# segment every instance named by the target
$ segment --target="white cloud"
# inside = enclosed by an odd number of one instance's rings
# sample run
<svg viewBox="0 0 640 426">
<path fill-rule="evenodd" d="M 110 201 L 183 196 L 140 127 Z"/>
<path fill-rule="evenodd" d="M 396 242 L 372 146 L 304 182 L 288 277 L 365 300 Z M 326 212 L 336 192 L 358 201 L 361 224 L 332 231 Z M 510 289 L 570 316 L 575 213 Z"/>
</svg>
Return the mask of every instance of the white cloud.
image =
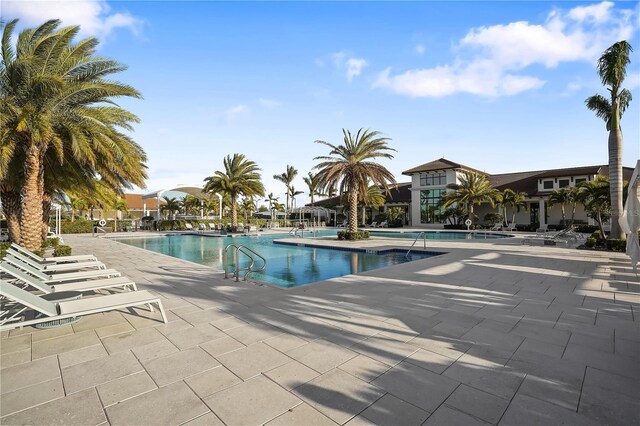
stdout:
<svg viewBox="0 0 640 426">
<path fill-rule="evenodd" d="M 231 124 L 235 122 L 241 116 L 245 114 L 249 111 L 246 105 L 241 104 L 228 108 L 225 112 L 225 120 L 227 124 Z"/>
<path fill-rule="evenodd" d="M 425 53 L 426 49 L 424 45 L 420 44 L 419 44 L 415 46 L 415 50 L 417 54 L 422 55 Z"/>
<path fill-rule="evenodd" d="M 355 77 L 361 75 L 362 69 L 368 65 L 367 60 L 360 58 L 349 58 L 346 63 L 346 69 L 347 67 L 346 75 L 349 82 Z"/>
<path fill-rule="evenodd" d="M 343 50 L 335 53 L 331 54 L 331 60 L 335 68 L 340 70 L 344 70 L 347 79 L 350 83 L 354 77 L 361 75 L 363 68 L 367 67 L 368 65 L 367 61 L 362 58 L 349 57 L 349 53 Z"/>
<path fill-rule="evenodd" d="M 272 109 L 277 107 L 281 105 L 281 102 L 277 100 L 273 99 L 259 98 L 258 101 L 262 106 L 268 109 Z"/>
<path fill-rule="evenodd" d="M 471 29 L 458 43 L 456 60 L 450 65 L 441 65 L 434 68 L 409 70 L 393 76 L 389 68 L 379 74 L 374 86 L 387 88 L 397 93 L 413 97 L 439 97 L 461 92 L 491 97 L 500 96 L 509 96 L 541 87 L 545 82 L 536 76 L 518 74 L 528 67 L 538 64 L 551 69 L 563 62 L 580 61 L 593 61 L 610 45 L 616 41 L 629 38 L 636 29 L 633 15 L 638 13 L 631 10 L 612 10 L 613 3 L 605 2 L 590 6 L 580 6 L 567 11 L 553 10 L 542 25 L 522 21 Z"/>
<path fill-rule="evenodd" d="M 143 21 L 127 12 L 112 12 L 111 8 L 105 0 L 49 0 L 27 1 L 2 1 L 2 10 L 3 18 L 8 19 L 19 18 L 22 25 L 33 26 L 39 25 L 50 19 L 54 18 L 62 20 L 63 25 L 81 25 L 80 35 L 85 36 L 94 36 L 105 37 L 115 29 L 120 28 L 125 28 L 136 34 L 140 31 Z"/>
</svg>

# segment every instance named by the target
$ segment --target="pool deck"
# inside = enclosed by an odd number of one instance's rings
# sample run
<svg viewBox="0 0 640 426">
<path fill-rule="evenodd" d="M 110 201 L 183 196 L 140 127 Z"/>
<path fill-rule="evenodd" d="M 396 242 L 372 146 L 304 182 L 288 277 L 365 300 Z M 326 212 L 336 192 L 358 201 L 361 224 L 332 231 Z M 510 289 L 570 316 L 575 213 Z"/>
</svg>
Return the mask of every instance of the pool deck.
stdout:
<svg viewBox="0 0 640 426">
<path fill-rule="evenodd" d="M 90 253 L 161 297 L 170 322 L 164 325 L 156 314 L 142 309 L 129 309 L 86 317 L 76 324 L 49 330 L 22 329 L 2 333 L 0 344 L 0 424 L 99 424 L 283 425 L 424 425 L 640 424 L 640 282 L 625 254 L 519 244 L 518 239 L 478 241 L 427 241 L 428 249 L 447 253 L 440 256 L 285 290 L 265 285 L 224 280 L 220 271 L 101 238 L 64 236 L 76 254 Z M 375 248 L 390 246 L 407 247 L 413 242 L 375 239 L 364 242 L 339 242 L 344 246 Z M 338 244 L 324 239 L 315 244 Z"/>
</svg>

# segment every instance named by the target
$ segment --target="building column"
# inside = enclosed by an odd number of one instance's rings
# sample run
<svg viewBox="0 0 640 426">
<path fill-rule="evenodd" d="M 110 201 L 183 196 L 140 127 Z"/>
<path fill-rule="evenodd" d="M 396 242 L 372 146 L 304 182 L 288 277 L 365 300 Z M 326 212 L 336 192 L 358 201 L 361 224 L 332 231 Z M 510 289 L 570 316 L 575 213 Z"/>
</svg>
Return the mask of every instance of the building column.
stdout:
<svg viewBox="0 0 640 426">
<path fill-rule="evenodd" d="M 202 198 L 200 201 L 201 206 L 200 211 L 201 219 L 205 218 L 204 217 L 204 201 Z"/>
<path fill-rule="evenodd" d="M 543 228 L 546 224 L 546 216 L 545 205 L 545 201 L 543 198 L 539 200 L 539 213 L 538 211 L 539 217 L 539 226 Z"/>
<path fill-rule="evenodd" d="M 147 199 L 143 200 L 143 217 L 146 216 L 147 216 L 147 207 L 146 200 Z"/>
</svg>

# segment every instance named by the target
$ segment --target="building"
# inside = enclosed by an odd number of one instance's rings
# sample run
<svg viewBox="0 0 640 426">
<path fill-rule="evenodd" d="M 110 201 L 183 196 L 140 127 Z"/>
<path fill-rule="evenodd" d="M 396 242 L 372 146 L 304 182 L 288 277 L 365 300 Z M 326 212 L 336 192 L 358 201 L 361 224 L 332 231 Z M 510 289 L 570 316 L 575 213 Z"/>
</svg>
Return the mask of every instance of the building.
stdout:
<svg viewBox="0 0 640 426">
<path fill-rule="evenodd" d="M 597 175 L 608 176 L 608 166 L 590 166 L 499 174 L 490 174 L 446 159 L 442 158 L 405 170 L 403 174 L 411 177 L 410 191 L 411 195 L 411 227 L 443 227 L 439 216 L 444 210 L 440 203 L 440 199 L 447 190 L 447 185 L 458 183 L 461 172 L 466 171 L 478 173 L 486 176 L 494 188 L 501 190 L 509 188 L 514 191 L 527 193 L 526 203 L 528 208 L 516 212 L 515 223 L 521 225 L 530 225 L 538 227 L 546 225 L 559 225 L 562 219 L 561 205 L 548 206 L 548 199 L 551 192 L 558 189 L 572 187 L 584 181 L 593 181 Z M 474 212 L 482 224 L 485 214 L 499 211 L 486 203 L 477 207 Z M 593 223 L 587 216 L 582 205 L 576 205 L 575 220 L 580 223 Z M 624 167 L 623 171 L 624 179 L 629 180 L 634 169 Z M 567 213 L 567 220 L 571 214 L 570 207 Z"/>
</svg>

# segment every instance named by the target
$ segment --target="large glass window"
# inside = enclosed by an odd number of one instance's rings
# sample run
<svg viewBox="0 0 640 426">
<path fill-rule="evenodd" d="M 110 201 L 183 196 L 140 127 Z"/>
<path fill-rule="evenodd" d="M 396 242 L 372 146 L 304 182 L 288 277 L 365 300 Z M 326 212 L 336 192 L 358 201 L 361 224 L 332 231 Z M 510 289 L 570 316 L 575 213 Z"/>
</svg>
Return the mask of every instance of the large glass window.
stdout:
<svg viewBox="0 0 640 426">
<path fill-rule="evenodd" d="M 440 205 L 441 198 L 446 191 L 442 189 L 436 189 L 432 190 L 424 190 L 420 191 L 420 220 L 422 224 L 437 223 L 436 219 L 437 215 L 441 214 L 444 210 Z"/>
<path fill-rule="evenodd" d="M 424 174 L 420 176 L 420 186 L 429 186 L 446 185 L 446 172 L 442 172 L 440 173 L 434 173 Z"/>
<path fill-rule="evenodd" d="M 546 180 L 548 181 L 543 181 L 543 188 L 546 189 L 553 189 L 554 185 L 554 182 L 551 180 Z"/>
</svg>

